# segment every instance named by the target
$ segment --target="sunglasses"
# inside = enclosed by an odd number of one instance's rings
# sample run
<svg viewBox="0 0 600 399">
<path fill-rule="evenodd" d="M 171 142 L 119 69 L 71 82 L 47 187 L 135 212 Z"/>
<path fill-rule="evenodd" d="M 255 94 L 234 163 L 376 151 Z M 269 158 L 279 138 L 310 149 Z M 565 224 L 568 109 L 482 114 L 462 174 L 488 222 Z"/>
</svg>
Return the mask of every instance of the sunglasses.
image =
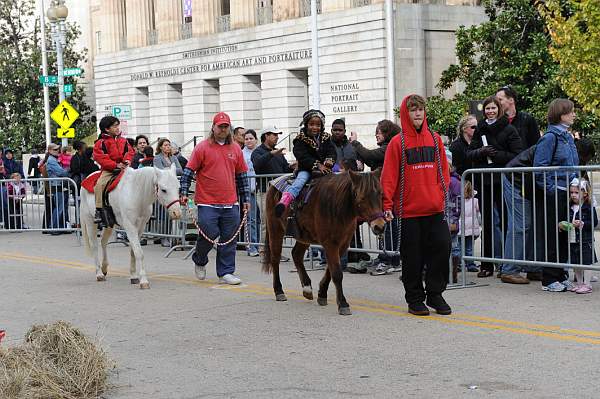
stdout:
<svg viewBox="0 0 600 399">
<path fill-rule="evenodd" d="M 468 128 L 475 129 L 476 129 L 477 126 L 475 125 L 471 125 L 473 126 L 468 126 Z"/>
</svg>

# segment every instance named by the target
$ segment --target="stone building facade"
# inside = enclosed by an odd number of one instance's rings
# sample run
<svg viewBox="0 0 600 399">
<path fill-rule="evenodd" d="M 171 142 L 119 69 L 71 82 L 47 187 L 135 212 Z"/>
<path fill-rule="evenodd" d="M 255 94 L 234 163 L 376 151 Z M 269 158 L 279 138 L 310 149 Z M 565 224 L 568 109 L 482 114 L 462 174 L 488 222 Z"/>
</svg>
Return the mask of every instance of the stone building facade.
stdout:
<svg viewBox="0 0 600 399">
<path fill-rule="evenodd" d="M 309 108 L 312 81 L 310 19 L 310 0 L 91 0 L 96 111 L 99 117 L 111 113 L 122 117 L 127 135 L 146 134 L 153 138 L 167 136 L 181 144 L 196 136 L 203 136 L 210 130 L 212 114 L 220 110 L 229 112 L 235 125 L 258 129 L 267 124 L 275 125 L 287 132 L 297 132 L 302 113 Z M 386 117 L 387 83 L 386 20 L 384 0 L 320 0 L 318 17 L 321 108 L 325 113 L 329 124 L 336 118 L 345 117 L 348 128 L 358 132 L 364 141 L 374 143 L 374 125 Z M 425 95 L 436 94 L 435 86 L 442 70 L 454 61 L 454 33 L 459 26 L 479 23 L 485 18 L 482 8 L 466 0 L 467 4 L 457 4 L 460 0 L 437 1 L 433 4 L 422 2 L 394 2 L 394 38 L 396 103 L 405 95 L 413 92 Z"/>
</svg>

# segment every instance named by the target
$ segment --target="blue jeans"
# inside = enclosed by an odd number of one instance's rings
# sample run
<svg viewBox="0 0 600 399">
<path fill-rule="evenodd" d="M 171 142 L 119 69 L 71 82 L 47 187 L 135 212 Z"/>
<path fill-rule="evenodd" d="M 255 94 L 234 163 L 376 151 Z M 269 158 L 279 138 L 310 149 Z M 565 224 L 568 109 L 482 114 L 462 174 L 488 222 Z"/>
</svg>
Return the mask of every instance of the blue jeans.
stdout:
<svg viewBox="0 0 600 399">
<path fill-rule="evenodd" d="M 8 228 L 8 216 L 9 212 L 8 207 L 8 193 L 5 185 L 0 185 L 0 222 L 3 222 L 5 228 Z"/>
<path fill-rule="evenodd" d="M 65 193 L 60 185 L 52 188 L 52 209 L 51 228 L 65 228 L 65 219 L 64 215 L 65 205 Z"/>
<path fill-rule="evenodd" d="M 467 236 L 466 234 L 465 239 L 465 256 L 473 256 L 473 246 L 474 236 L 469 235 Z M 465 261 L 465 264 L 468 269 L 477 267 L 473 261 Z M 459 254 L 461 250 L 461 235 L 458 235 L 458 236 Z"/>
<path fill-rule="evenodd" d="M 454 257 L 460 257 L 461 255 L 461 251 L 460 236 L 456 233 L 451 233 L 451 256 Z"/>
<path fill-rule="evenodd" d="M 504 201 L 507 209 L 507 228 L 504 251 L 506 259 L 525 260 L 534 260 L 534 250 L 532 229 L 533 225 L 532 220 L 532 206 L 531 201 L 523 197 L 519 191 L 515 190 L 508 178 L 503 176 Z M 530 267 L 514 264 L 503 264 L 501 273 L 514 275 L 518 274 L 522 271 L 531 272 L 537 272 L 541 271 L 541 267 Z"/>
<path fill-rule="evenodd" d="M 211 240 L 215 240 L 218 236 L 220 241 L 225 241 L 230 239 L 234 234 L 239 226 L 240 220 L 239 206 L 236 205 L 230 208 L 217 208 L 206 206 L 198 206 L 198 225 Z M 235 256 L 237 239 L 235 239 L 227 245 L 217 247 L 216 268 L 217 276 L 221 277 L 226 274 L 231 274 L 235 272 Z M 212 244 L 199 234 L 197 239 L 195 252 L 192 257 L 195 264 L 205 266 L 208 262 L 208 252 L 213 248 Z"/>
<path fill-rule="evenodd" d="M 306 183 L 307 183 L 311 176 L 309 172 L 305 171 L 299 171 L 294 181 L 290 187 L 285 191 L 289 192 L 294 198 L 297 198 L 300 192 Z"/>
<path fill-rule="evenodd" d="M 247 221 L 247 225 L 249 237 L 249 241 L 252 243 L 258 243 L 259 241 L 258 233 L 260 230 L 260 211 L 258 207 L 257 208 L 256 194 L 251 192 L 250 197 L 250 202 L 251 208 L 248 214 Z M 247 249 L 249 253 L 250 252 L 258 252 L 258 248 L 257 245 L 248 245 Z"/>
</svg>

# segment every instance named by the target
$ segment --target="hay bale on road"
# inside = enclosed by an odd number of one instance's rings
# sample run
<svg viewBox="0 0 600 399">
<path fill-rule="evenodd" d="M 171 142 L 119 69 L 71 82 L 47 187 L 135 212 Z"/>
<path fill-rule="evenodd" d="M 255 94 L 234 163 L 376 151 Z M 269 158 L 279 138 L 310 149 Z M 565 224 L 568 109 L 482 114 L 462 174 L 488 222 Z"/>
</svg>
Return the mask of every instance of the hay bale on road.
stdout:
<svg viewBox="0 0 600 399">
<path fill-rule="evenodd" d="M 61 321 L 51 324 L 33 326 L 26 334 L 23 345 L 6 349 L 0 348 L 0 397 L 8 399 L 24 398 L 80 399 L 96 398 L 107 389 L 108 371 L 115 367 L 104 350 L 67 322 Z"/>
</svg>

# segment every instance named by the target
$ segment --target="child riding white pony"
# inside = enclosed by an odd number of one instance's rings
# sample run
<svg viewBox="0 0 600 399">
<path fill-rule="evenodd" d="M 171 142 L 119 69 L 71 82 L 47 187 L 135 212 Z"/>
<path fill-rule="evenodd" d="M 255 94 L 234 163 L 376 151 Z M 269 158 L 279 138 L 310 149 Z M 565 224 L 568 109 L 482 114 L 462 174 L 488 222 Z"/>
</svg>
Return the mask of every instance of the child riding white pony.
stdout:
<svg viewBox="0 0 600 399">
<path fill-rule="evenodd" d="M 174 165 L 169 169 L 162 170 L 151 167 L 139 169 L 126 168 L 124 173 L 116 188 L 108 194 L 109 202 L 113 210 L 118 225 L 126 231 L 131 251 L 130 266 L 130 276 L 131 284 L 139 284 L 142 289 L 149 288 L 149 283 L 146 276 L 143 253 L 139 240 L 152 213 L 152 205 L 156 199 L 167 209 L 170 219 L 178 219 L 182 216 L 179 204 L 179 182 L 177 178 Z M 106 247 L 113 228 L 103 228 L 101 239 L 102 261 L 100 265 L 97 244 L 97 226 L 94 222 L 95 204 L 95 195 L 82 188 L 81 195 L 81 225 L 84 243 L 88 254 L 93 255 L 95 260 L 97 281 L 105 281 L 108 267 L 108 263 Z"/>
</svg>

